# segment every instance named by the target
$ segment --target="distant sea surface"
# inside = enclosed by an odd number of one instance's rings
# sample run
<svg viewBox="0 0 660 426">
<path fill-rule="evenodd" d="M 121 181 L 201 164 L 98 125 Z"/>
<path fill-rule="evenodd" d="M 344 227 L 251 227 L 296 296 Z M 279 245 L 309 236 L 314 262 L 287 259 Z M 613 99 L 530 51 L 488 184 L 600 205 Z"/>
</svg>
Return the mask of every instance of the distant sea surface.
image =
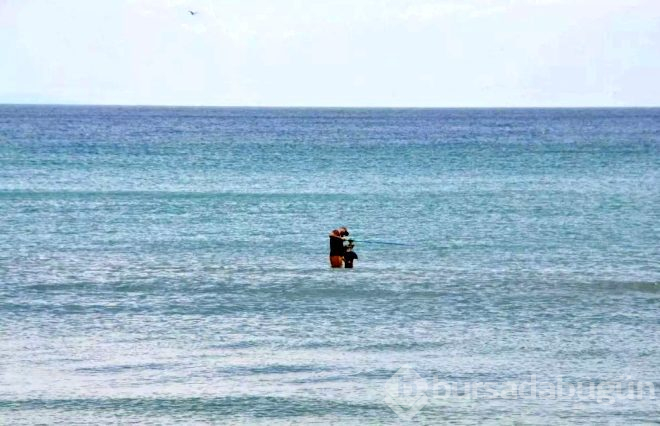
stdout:
<svg viewBox="0 0 660 426">
<path fill-rule="evenodd" d="M 401 368 L 422 378 L 427 401 L 412 420 L 423 423 L 586 424 L 598 423 L 645 424 L 660 419 L 660 109 L 306 109 L 25 106 L 0 105 L 0 423 L 84 423 L 395 423 L 401 420 L 391 402 L 407 413 L 415 401 L 399 399 L 388 380 Z M 539 382 L 586 385 L 581 400 L 555 394 L 499 397 L 463 392 L 465 384 L 492 382 L 498 388 L 532 381 Z M 355 269 L 330 270 L 328 259 L 328 231 L 346 225 L 357 242 Z M 623 391 L 641 380 L 644 395 L 603 400 L 588 396 L 587 384 L 623 383 Z M 446 396 L 440 383 L 458 383 L 461 391 Z M 414 396 L 410 383 L 399 379 L 399 390 Z"/>
</svg>

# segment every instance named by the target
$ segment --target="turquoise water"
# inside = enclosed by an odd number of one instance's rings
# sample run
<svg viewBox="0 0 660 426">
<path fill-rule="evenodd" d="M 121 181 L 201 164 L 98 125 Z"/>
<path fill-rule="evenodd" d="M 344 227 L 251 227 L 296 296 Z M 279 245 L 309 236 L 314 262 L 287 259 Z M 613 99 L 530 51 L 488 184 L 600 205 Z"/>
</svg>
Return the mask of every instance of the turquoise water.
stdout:
<svg viewBox="0 0 660 426">
<path fill-rule="evenodd" d="M 607 403 L 590 398 L 494 398 L 436 394 L 437 382 L 528 382 L 533 374 L 538 381 L 571 383 L 644 382 L 660 391 L 660 109 L 455 110 L 447 109 L 256 109 L 0 106 L 0 419 L 7 423 L 134 422 L 239 423 L 395 423 L 401 420 L 386 402 L 387 380 L 406 364 L 429 384 L 428 402 L 412 420 L 424 423 L 652 423 L 660 417 L 659 402 L 648 393 Z M 408 243 L 404 246 L 358 243 L 355 270 L 329 269 L 327 232 L 344 224 L 356 238 Z"/>
</svg>

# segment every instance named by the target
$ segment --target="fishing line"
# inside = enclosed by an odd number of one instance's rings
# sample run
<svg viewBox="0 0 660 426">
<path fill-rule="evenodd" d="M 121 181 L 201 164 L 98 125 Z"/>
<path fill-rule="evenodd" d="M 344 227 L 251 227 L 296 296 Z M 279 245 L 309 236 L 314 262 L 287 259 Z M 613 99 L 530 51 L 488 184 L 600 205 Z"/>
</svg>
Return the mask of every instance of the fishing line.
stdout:
<svg viewBox="0 0 660 426">
<path fill-rule="evenodd" d="M 375 240 L 365 240 L 351 239 L 352 241 L 361 243 L 380 244 L 394 245 L 407 246 L 414 246 L 414 244 L 403 243 Z"/>
</svg>

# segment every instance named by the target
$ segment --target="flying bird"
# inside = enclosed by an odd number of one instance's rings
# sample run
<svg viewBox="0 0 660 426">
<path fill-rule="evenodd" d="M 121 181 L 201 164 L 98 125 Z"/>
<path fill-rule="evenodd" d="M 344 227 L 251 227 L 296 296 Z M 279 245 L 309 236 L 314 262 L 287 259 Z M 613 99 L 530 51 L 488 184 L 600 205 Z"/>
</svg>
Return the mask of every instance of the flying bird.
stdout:
<svg viewBox="0 0 660 426">
<path fill-rule="evenodd" d="M 190 10 L 189 11 L 190 15 L 193 16 L 197 14 L 198 12 Z"/>
</svg>

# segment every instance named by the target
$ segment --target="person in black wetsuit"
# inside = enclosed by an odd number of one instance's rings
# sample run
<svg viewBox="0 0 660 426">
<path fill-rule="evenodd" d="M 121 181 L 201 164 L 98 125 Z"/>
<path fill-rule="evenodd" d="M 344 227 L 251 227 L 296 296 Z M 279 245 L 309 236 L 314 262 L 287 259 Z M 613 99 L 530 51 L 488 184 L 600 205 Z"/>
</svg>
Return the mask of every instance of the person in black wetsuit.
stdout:
<svg viewBox="0 0 660 426">
<path fill-rule="evenodd" d="M 330 261 L 331 268 L 342 268 L 343 264 L 343 258 L 345 251 L 344 245 L 344 241 L 349 234 L 349 233 L 346 227 L 342 227 L 337 229 L 332 230 L 329 234 L 330 244 L 330 253 L 329 257 Z"/>
<path fill-rule="evenodd" d="M 344 263 L 344 267 L 347 268 L 353 268 L 353 261 L 358 259 L 358 255 L 353 250 L 354 245 L 352 240 L 348 240 L 348 244 L 345 248 L 345 252 L 343 257 Z"/>
</svg>

